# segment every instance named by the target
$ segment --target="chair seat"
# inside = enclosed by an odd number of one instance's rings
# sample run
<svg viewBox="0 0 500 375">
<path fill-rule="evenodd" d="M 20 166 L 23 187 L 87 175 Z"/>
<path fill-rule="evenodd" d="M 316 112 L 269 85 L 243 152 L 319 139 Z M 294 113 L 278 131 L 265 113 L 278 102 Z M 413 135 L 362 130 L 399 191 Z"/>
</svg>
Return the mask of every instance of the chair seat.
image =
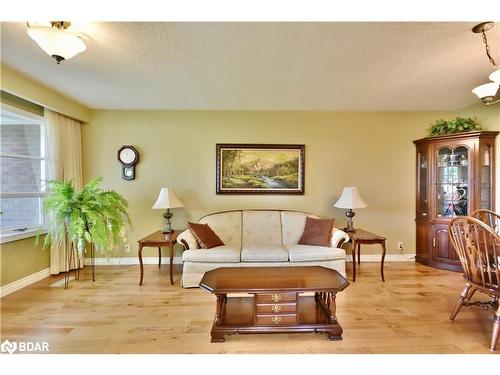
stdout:
<svg viewBox="0 0 500 375">
<path fill-rule="evenodd" d="M 480 287 L 486 288 L 487 289 L 498 290 L 500 289 L 499 284 L 499 280 L 497 276 L 493 273 L 489 274 L 486 270 L 483 275 L 484 279 L 484 286 L 483 285 L 483 280 L 479 277 L 474 277 L 472 281 L 475 284 Z M 490 274 L 491 276 L 491 282 L 490 279 Z"/>
</svg>

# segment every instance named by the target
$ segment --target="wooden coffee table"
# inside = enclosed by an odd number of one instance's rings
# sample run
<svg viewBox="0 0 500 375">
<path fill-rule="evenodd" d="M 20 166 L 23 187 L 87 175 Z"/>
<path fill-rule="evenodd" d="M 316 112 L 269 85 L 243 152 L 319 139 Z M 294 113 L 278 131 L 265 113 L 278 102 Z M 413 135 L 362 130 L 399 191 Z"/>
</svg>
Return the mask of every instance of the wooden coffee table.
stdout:
<svg viewBox="0 0 500 375">
<path fill-rule="evenodd" d="M 328 333 L 329 340 L 341 340 L 343 331 L 336 317 L 336 293 L 346 288 L 350 283 L 335 270 L 318 266 L 302 267 L 272 267 L 220 268 L 206 272 L 199 285 L 207 291 L 216 295 L 216 313 L 211 332 L 211 342 L 224 342 L 224 335 L 239 333 L 260 333 L 323 332 Z M 249 297 L 227 297 L 227 293 L 248 293 Z M 304 296 L 303 292 L 314 292 L 314 296 Z"/>
</svg>

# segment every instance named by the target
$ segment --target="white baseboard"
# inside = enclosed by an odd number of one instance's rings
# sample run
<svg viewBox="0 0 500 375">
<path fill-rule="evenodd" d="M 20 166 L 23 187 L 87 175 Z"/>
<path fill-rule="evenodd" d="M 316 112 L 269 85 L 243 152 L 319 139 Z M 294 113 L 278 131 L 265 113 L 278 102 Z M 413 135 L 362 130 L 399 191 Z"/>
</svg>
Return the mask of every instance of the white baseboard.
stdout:
<svg viewBox="0 0 500 375">
<path fill-rule="evenodd" d="M 390 254 L 386 254 L 384 262 L 415 262 L 415 254 L 396 254 L 392 253 Z M 361 262 L 381 262 L 381 254 L 361 254 Z M 352 255 L 346 255 L 346 261 L 352 262 Z"/>
<path fill-rule="evenodd" d="M 115 257 L 111 258 L 96 258 L 95 261 L 96 266 L 111 265 L 139 265 L 139 261 L 137 257 Z M 398 261 L 396 262 L 405 261 L 414 261 L 415 254 L 386 254 L 385 261 L 387 262 Z M 381 254 L 361 254 L 361 262 L 380 262 L 381 258 Z M 158 257 L 143 257 L 143 264 L 148 265 L 154 265 L 158 264 Z M 182 257 L 173 257 L 173 264 L 182 264 Z M 170 262 L 169 257 L 162 257 L 161 264 L 169 264 Z M 90 265 L 91 258 L 84 258 L 84 265 Z M 347 254 L 346 261 L 352 261 L 352 256 Z"/>
<path fill-rule="evenodd" d="M 137 257 L 117 257 L 113 258 L 96 258 L 95 261 L 96 266 L 111 265 L 139 265 L 139 261 Z M 414 261 L 415 254 L 386 254 L 385 261 L 387 262 L 398 261 L 396 262 L 405 261 Z M 380 262 L 381 258 L 381 254 L 361 254 L 361 262 Z M 158 264 L 158 257 L 143 257 L 143 264 L 150 265 L 154 265 Z M 174 257 L 173 264 L 182 264 L 182 257 Z M 161 264 L 169 264 L 170 262 L 169 257 L 162 257 Z M 84 258 L 84 264 L 88 266 L 90 263 L 91 258 Z M 352 261 L 352 256 L 347 254 L 346 261 Z"/>
<path fill-rule="evenodd" d="M 139 261 L 138 257 L 117 257 L 113 258 L 95 258 L 95 266 L 112 265 L 139 265 Z M 143 264 L 150 265 L 158 265 L 158 257 L 151 256 L 153 257 L 143 257 Z M 182 257 L 173 257 L 173 264 L 182 264 Z M 162 265 L 170 264 L 170 260 L 169 257 L 162 257 L 161 260 Z M 91 264 L 91 258 L 85 258 L 83 264 L 87 266 Z"/>
<path fill-rule="evenodd" d="M 1 287 L 0 296 L 3 297 L 8 295 L 18 290 L 30 285 L 43 279 L 50 276 L 50 268 L 47 268 L 27 276 L 8 284 Z"/>
</svg>

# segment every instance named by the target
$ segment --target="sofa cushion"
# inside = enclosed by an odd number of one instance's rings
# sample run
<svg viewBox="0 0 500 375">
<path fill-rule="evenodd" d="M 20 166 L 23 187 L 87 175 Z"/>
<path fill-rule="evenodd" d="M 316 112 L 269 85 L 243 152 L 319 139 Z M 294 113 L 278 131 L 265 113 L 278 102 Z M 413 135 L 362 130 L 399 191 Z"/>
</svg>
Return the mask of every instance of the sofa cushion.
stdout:
<svg viewBox="0 0 500 375">
<path fill-rule="evenodd" d="M 294 245 L 298 244 L 298 242 L 304 230 L 306 217 L 320 218 L 319 217 L 301 212 L 293 211 L 281 211 L 282 237 L 283 245 Z"/>
<path fill-rule="evenodd" d="M 254 246 L 243 246 L 241 253 L 241 258 L 242 262 L 284 262 L 288 261 L 288 251 L 282 246 L 258 246 L 252 245 Z"/>
<path fill-rule="evenodd" d="M 242 239 L 242 248 L 246 246 L 257 246 L 261 245 L 266 246 L 282 246 L 281 233 L 281 228 L 280 211 L 243 211 L 243 215 L 242 220 L 243 224 Z"/>
<path fill-rule="evenodd" d="M 288 249 L 290 262 L 322 261 L 326 260 L 345 259 L 346 255 L 345 251 L 343 249 L 328 247 L 318 246 L 304 245 L 300 245 L 287 246 L 286 248 Z"/>
<path fill-rule="evenodd" d="M 303 245 L 324 246 L 329 246 L 331 242 L 332 231 L 334 223 L 334 220 L 330 219 L 319 219 L 308 217 L 306 217 L 306 221 L 303 233 L 298 243 Z"/>
<path fill-rule="evenodd" d="M 208 224 L 224 243 L 224 244 L 232 246 L 236 248 L 241 248 L 241 235 L 242 215 L 241 211 L 230 211 L 232 212 L 227 212 L 212 214 L 204 217 L 199 220 L 199 223 L 204 224 L 204 223 Z"/>
<path fill-rule="evenodd" d="M 190 230 L 202 248 L 206 249 L 210 249 L 219 246 L 225 245 L 224 243 L 210 227 L 208 224 L 200 224 L 188 222 L 188 226 Z"/>
<path fill-rule="evenodd" d="M 205 249 L 187 250 L 183 252 L 182 258 L 184 262 L 202 262 L 223 263 L 240 262 L 240 250 L 234 247 L 225 245 L 226 246 L 220 246 L 209 249 Z"/>
</svg>

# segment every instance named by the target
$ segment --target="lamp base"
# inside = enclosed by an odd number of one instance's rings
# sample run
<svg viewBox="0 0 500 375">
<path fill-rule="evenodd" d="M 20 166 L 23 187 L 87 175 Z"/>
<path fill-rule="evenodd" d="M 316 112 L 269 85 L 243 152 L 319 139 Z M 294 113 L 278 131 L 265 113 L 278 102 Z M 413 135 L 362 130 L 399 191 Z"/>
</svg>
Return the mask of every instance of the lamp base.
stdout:
<svg viewBox="0 0 500 375">
<path fill-rule="evenodd" d="M 174 232 L 171 227 L 171 223 L 170 219 L 174 216 L 173 215 L 168 208 L 164 215 L 163 215 L 166 220 L 166 221 L 162 234 L 170 234 Z"/>
<path fill-rule="evenodd" d="M 353 226 L 353 218 L 355 215 L 355 213 L 351 210 L 353 209 L 348 209 L 345 214 L 347 218 L 347 227 L 345 228 L 344 229 L 345 232 L 355 232 L 355 230 Z"/>
</svg>

